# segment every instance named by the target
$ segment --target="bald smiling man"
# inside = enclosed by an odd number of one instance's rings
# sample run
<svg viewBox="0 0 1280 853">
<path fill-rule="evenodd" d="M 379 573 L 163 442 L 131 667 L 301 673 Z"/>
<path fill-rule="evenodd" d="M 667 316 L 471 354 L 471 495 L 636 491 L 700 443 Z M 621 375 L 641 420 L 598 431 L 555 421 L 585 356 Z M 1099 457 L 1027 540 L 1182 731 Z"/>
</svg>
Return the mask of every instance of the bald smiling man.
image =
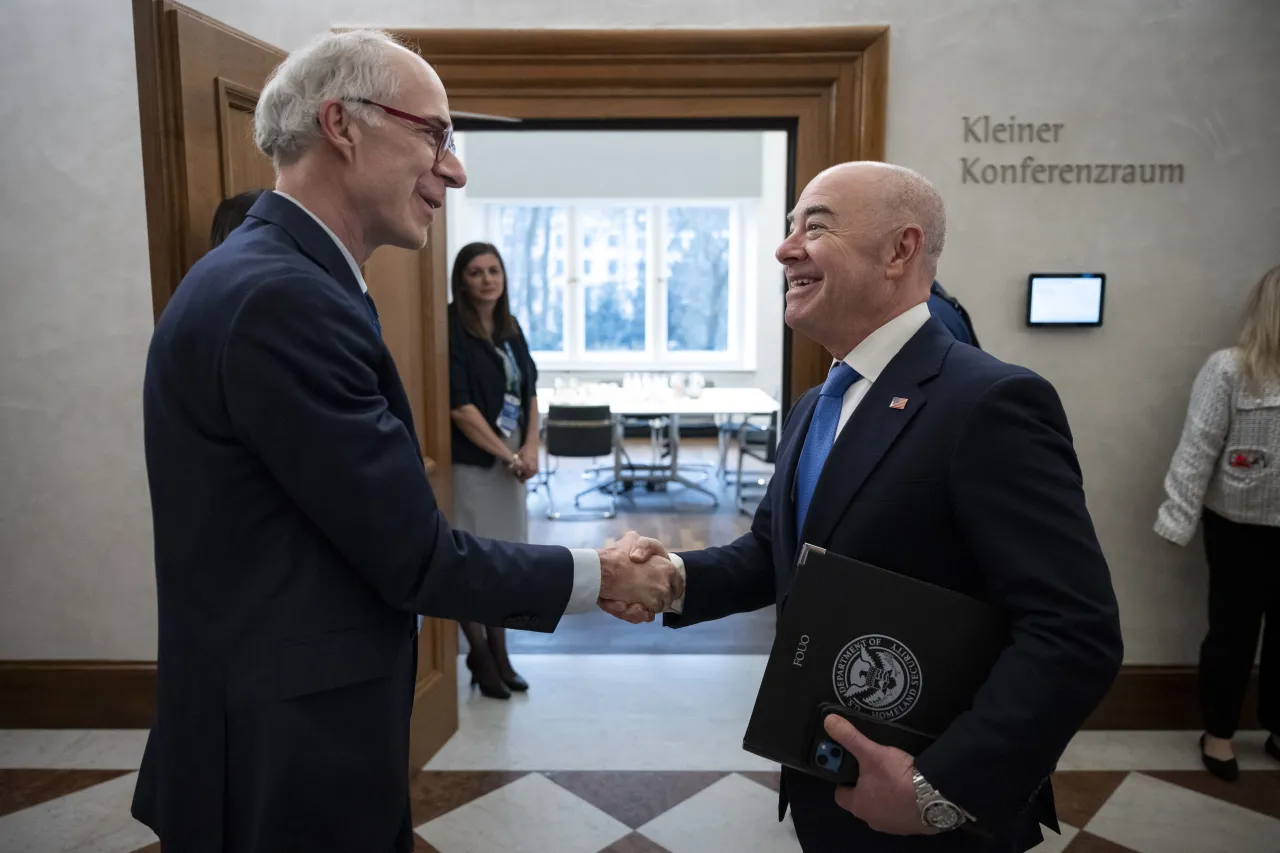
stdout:
<svg viewBox="0 0 1280 853">
<path fill-rule="evenodd" d="M 799 543 L 805 542 L 984 600 L 1005 612 L 1009 641 L 972 706 L 918 757 L 873 743 L 840 718 L 828 718 L 828 732 L 859 760 L 858 785 L 841 789 L 806 774 L 784 769 L 779 814 L 789 805 L 805 853 L 895 853 L 909 851 L 1020 853 L 1043 840 L 1038 823 L 1057 828 L 1049 777 L 1067 744 L 1107 692 L 1122 661 L 1122 642 L 1112 581 L 1090 519 L 1066 416 L 1053 387 L 1040 376 L 957 342 L 926 306 L 945 240 L 946 218 L 942 198 L 925 178 L 903 167 L 866 162 L 837 165 L 808 184 L 793 211 L 791 232 L 776 252 L 789 282 L 785 322 L 827 348 L 833 359 L 825 385 L 807 392 L 791 411 L 780 439 L 775 473 L 748 533 L 726 546 L 671 556 L 686 577 L 684 594 L 667 611 L 664 624 L 677 628 L 782 603 Z M 650 618 L 636 607 L 610 606 L 610 612 L 634 622 Z M 643 539 L 633 558 L 666 553 L 658 541 Z"/>
</svg>

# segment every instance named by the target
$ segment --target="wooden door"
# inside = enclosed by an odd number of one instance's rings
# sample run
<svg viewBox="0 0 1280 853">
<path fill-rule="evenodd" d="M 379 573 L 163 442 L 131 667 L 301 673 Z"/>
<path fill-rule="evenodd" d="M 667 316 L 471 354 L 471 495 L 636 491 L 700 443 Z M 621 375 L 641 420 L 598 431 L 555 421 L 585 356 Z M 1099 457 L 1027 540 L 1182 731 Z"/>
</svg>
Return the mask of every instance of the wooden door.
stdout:
<svg viewBox="0 0 1280 853">
<path fill-rule="evenodd" d="M 252 136 L 253 111 L 266 78 L 286 54 L 277 48 L 169 0 L 133 0 L 154 315 L 158 317 L 190 266 L 206 251 L 213 213 L 222 198 L 248 189 L 274 186 L 272 164 L 255 147 Z M 379 307 L 384 337 L 403 379 L 415 419 L 421 452 L 441 507 L 451 510 L 451 491 L 444 218 L 434 227 L 432 247 L 420 253 L 383 247 L 371 257 L 365 269 L 369 289 Z M 457 627 L 453 621 L 427 619 L 421 635 L 411 743 L 410 768 L 420 768 L 457 729 Z"/>
</svg>

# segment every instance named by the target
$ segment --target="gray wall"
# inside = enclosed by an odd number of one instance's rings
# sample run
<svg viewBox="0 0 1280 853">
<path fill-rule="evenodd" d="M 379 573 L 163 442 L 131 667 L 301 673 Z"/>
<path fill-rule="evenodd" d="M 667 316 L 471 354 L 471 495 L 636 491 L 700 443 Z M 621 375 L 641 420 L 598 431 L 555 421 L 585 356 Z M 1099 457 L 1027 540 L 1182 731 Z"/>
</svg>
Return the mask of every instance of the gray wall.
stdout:
<svg viewBox="0 0 1280 853">
<path fill-rule="evenodd" d="M 287 49 L 331 24 L 473 27 L 776 27 L 888 23 L 892 26 L 887 156 L 931 175 L 948 201 L 952 226 L 940 276 L 970 307 L 989 350 L 1047 374 L 1062 392 L 1075 431 L 1090 501 L 1119 591 L 1130 662 L 1192 662 L 1203 624 L 1204 572 L 1199 554 L 1165 545 L 1150 532 L 1165 466 L 1175 443 L 1191 378 L 1208 351 L 1231 341 L 1246 288 L 1280 255 L 1280 59 L 1280 5 L 1262 0 L 951 0 L 820 0 L 799 6 L 756 0 L 600 4 L 593 0 L 436 2 L 417 0 L 190 0 L 196 8 Z M 0 158 L 0 263 L 0 658 L 153 658 L 156 643 L 149 533 L 138 393 L 151 320 L 130 5 L 126 0 L 9 0 L 0 39 L 0 97 L 8 136 Z M 1184 163 L 1185 184 L 1154 186 L 965 185 L 959 158 L 1014 163 L 1033 151 L 1039 162 Z M 1021 326 L 1023 282 L 1027 271 L 1083 268 L 1109 273 L 1108 325 L 1090 332 L 1032 333 Z M 978 145 L 962 141 L 962 116 L 986 113 L 1065 124 L 1058 145 Z"/>
</svg>

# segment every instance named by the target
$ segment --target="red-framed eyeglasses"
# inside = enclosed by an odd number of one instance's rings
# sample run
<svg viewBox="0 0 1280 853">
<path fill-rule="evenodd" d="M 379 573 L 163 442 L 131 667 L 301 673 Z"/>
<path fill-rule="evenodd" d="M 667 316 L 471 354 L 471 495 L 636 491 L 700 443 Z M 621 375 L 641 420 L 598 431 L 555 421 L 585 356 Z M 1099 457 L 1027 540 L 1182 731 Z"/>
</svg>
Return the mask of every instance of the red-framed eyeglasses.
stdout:
<svg viewBox="0 0 1280 853">
<path fill-rule="evenodd" d="M 456 147 L 454 139 L 452 125 L 447 124 L 443 125 L 438 121 L 412 114 L 366 98 L 352 98 L 355 102 L 379 108 L 390 115 L 410 122 L 423 128 L 435 145 L 435 164 L 439 164 L 443 158 L 445 152 L 456 153 Z"/>
</svg>

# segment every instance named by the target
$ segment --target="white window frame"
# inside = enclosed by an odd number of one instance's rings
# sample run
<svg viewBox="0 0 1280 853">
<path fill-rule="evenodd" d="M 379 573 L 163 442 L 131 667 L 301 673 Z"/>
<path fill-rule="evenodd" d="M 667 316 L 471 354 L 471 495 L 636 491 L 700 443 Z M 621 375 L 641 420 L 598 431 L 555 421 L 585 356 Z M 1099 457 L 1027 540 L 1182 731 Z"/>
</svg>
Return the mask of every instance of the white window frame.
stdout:
<svg viewBox="0 0 1280 853">
<path fill-rule="evenodd" d="M 754 369 L 754 349 L 745 331 L 748 318 L 755 317 L 755 288 L 751 287 L 750 264 L 754 259 L 754 206 L 759 200 L 739 198 L 665 198 L 661 199 L 591 198 L 506 198 L 488 197 L 467 202 L 480 209 L 474 220 L 482 222 L 486 240 L 497 243 L 497 235 L 489 233 L 489 207 L 519 206 L 566 207 L 568 218 L 564 307 L 564 351 L 533 350 L 532 355 L 543 370 L 582 372 L 590 371 L 697 370 L 741 371 Z M 580 256 L 578 209 L 648 207 L 644 351 L 607 351 L 585 349 L 586 317 L 581 268 L 585 259 Z M 730 232 L 727 347 L 725 351 L 667 351 L 667 283 L 664 259 L 666 243 L 666 210 L 671 207 L 725 206 L 730 210 Z"/>
</svg>

